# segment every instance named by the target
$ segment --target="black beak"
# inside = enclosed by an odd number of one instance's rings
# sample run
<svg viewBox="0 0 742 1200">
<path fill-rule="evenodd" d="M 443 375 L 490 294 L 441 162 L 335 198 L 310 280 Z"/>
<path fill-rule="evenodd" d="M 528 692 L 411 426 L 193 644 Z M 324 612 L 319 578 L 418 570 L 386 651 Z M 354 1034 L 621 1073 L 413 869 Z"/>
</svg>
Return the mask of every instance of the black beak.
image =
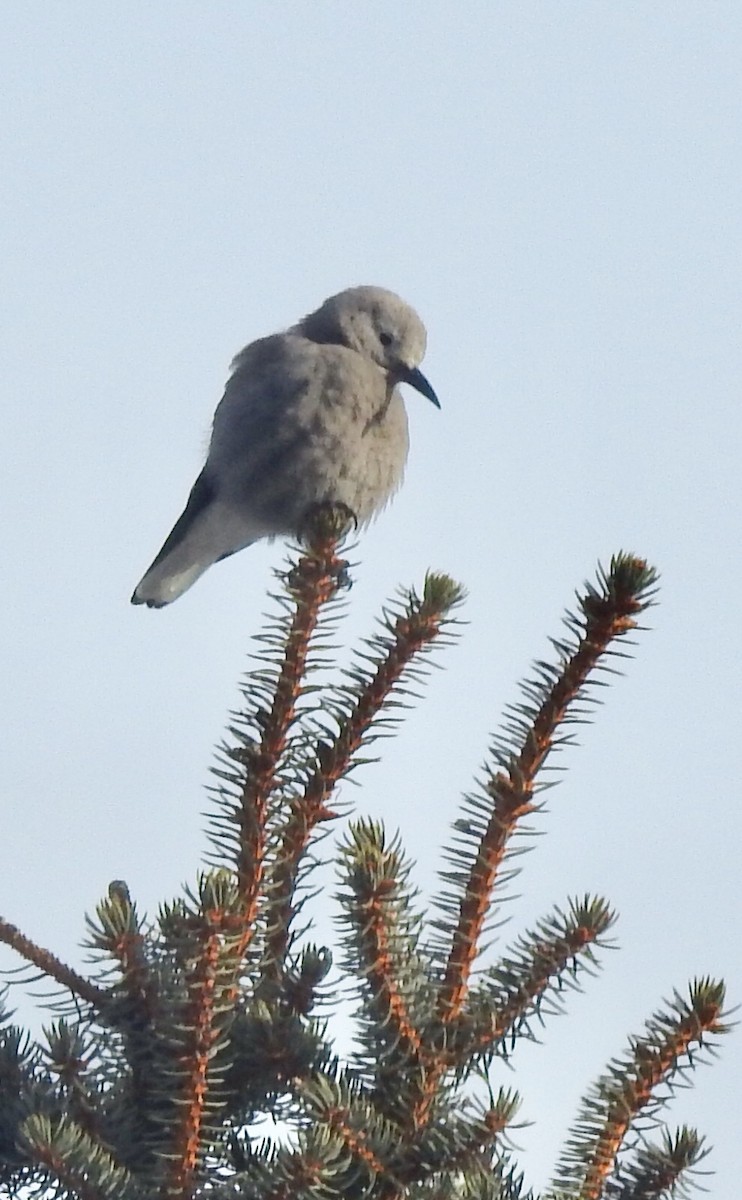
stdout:
<svg viewBox="0 0 742 1200">
<path fill-rule="evenodd" d="M 410 368 L 404 367 L 399 370 L 398 375 L 399 381 L 408 384 L 424 396 L 440 410 L 441 406 L 434 390 L 422 372 L 417 368 Z"/>
</svg>

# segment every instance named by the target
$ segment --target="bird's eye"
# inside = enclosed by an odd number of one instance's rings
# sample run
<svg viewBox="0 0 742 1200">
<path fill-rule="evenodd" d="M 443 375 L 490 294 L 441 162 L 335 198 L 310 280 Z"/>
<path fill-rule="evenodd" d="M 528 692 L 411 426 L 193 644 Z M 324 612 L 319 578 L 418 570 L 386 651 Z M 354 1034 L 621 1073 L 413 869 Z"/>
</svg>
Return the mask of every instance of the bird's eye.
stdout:
<svg viewBox="0 0 742 1200">
<path fill-rule="evenodd" d="M 392 334 L 388 332 L 381 332 L 379 335 L 379 340 L 383 347 L 387 347 L 391 345 L 394 339 Z"/>
</svg>

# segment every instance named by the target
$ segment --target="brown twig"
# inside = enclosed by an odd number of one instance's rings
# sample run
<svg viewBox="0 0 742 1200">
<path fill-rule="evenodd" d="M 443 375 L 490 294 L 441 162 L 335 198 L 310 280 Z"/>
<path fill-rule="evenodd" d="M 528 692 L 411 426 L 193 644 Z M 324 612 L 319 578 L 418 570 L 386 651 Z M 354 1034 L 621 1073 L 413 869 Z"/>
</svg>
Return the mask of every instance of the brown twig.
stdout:
<svg viewBox="0 0 742 1200">
<path fill-rule="evenodd" d="M 693 996 L 680 1019 L 666 1030 L 664 1038 L 638 1039 L 633 1046 L 632 1061 L 623 1080 L 615 1085 L 603 1126 L 590 1159 L 579 1194 L 580 1200 L 600 1200 L 604 1193 L 605 1181 L 615 1168 L 617 1158 L 629 1130 L 639 1114 L 652 1102 L 656 1090 L 677 1067 L 681 1058 L 688 1054 L 693 1043 L 702 1043 L 703 1035 L 722 1031 L 721 1025 L 723 989 L 712 985 L 708 995 Z"/>
<path fill-rule="evenodd" d="M 589 677 L 614 640 L 636 627 L 636 617 L 646 606 L 636 581 L 647 568 L 643 560 L 628 559 L 633 575 L 627 571 L 625 579 L 619 570 L 607 579 L 605 593 L 601 596 L 591 590 L 581 601 L 584 618 L 583 630 L 575 651 L 564 664 L 525 731 L 520 749 L 512 757 L 506 770 L 500 770 L 488 780 L 487 790 L 493 802 L 492 812 L 478 847 L 461 904 L 438 1004 L 439 1017 L 444 1021 L 451 1021 L 460 1014 L 467 992 L 469 978 L 477 952 L 495 885 L 513 833 L 523 818 L 534 811 L 534 794 L 537 775 L 554 744 L 556 733 Z"/>
<path fill-rule="evenodd" d="M 385 883 L 371 893 L 366 901 L 359 902 L 360 914 L 363 918 L 363 936 L 366 966 L 365 971 L 369 988 L 379 1009 L 378 1026 L 385 1029 L 388 1023 L 395 1032 L 399 1043 L 408 1054 L 419 1057 L 423 1048 L 420 1034 L 410 1017 L 406 1001 L 399 988 L 390 944 L 388 918 L 384 901 Z"/>
<path fill-rule="evenodd" d="M 531 945 L 532 965 L 526 976 L 520 980 L 517 990 L 513 990 L 500 1005 L 494 1000 L 495 1009 L 490 1022 L 475 1030 L 466 1049 L 467 1054 L 485 1052 L 498 1042 L 512 1034 L 513 1029 L 544 994 L 552 982 L 561 979 L 569 963 L 597 941 L 600 933 L 593 927 L 585 923 L 572 927 L 562 938 Z M 460 1060 L 461 1052 L 458 1046 L 451 1062 Z"/>
<path fill-rule="evenodd" d="M 216 1034 L 214 1027 L 217 978 L 222 942 L 219 933 L 211 931 L 205 940 L 200 957 L 188 981 L 189 1005 L 182 1022 L 188 1032 L 187 1043 L 180 1056 L 187 1073 L 179 1098 L 180 1119 L 173 1130 L 171 1163 L 166 1189 L 166 1195 L 188 1200 L 192 1194 L 193 1177 L 198 1165 L 201 1146 L 201 1137 L 209 1087 L 208 1074 Z"/>
<path fill-rule="evenodd" d="M 109 992 L 98 987 L 65 964 L 49 951 L 37 945 L 19 931 L 17 927 L 0 918 L 0 940 L 10 946 L 20 955 L 40 970 L 44 975 L 65 987 L 72 993 L 93 1006 L 100 1012 L 110 1004 L 111 996 Z"/>
<path fill-rule="evenodd" d="M 263 886 L 267 846 L 268 801 L 276 785 L 276 771 L 285 749 L 301 691 L 310 643 L 322 609 L 337 591 L 344 562 L 337 556 L 337 530 L 331 527 L 315 531 L 309 548 L 292 571 L 290 582 L 295 599 L 295 608 L 270 709 L 261 722 L 261 739 L 257 746 L 241 753 L 249 768 L 240 797 L 240 839 L 237 868 L 243 908 L 243 936 L 241 950 L 244 955 L 255 927 L 259 897 Z"/>
<path fill-rule="evenodd" d="M 384 658 L 362 688 L 353 707 L 332 741 L 320 743 L 317 750 L 317 763 L 301 794 L 294 802 L 282 834 L 282 845 L 275 865 L 271 891 L 271 916 L 268 937 L 267 974 L 278 976 L 290 939 L 293 899 L 301 861 L 314 830 L 319 823 L 331 819 L 336 815 L 328 808 L 328 801 L 337 783 L 347 772 L 375 717 L 415 656 L 438 636 L 445 618 L 444 611 L 431 611 L 421 605 L 419 609 L 408 611 L 398 617 L 391 632 L 393 640 Z"/>
</svg>

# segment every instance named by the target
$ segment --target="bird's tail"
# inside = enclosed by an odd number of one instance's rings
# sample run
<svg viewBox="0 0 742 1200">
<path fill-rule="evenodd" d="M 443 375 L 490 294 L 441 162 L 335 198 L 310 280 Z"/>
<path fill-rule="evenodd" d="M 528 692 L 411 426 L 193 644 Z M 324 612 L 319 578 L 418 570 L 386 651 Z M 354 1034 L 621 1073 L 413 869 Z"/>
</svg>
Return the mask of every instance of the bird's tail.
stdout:
<svg viewBox="0 0 742 1200">
<path fill-rule="evenodd" d="M 135 605 L 144 604 L 151 608 L 161 608 L 179 598 L 209 567 L 212 563 L 199 561 L 178 567 L 168 558 L 147 571 L 132 594 L 131 603 Z"/>
<path fill-rule="evenodd" d="M 144 604 L 153 608 L 164 607 L 180 597 L 215 562 L 247 546 L 261 535 L 260 531 L 248 529 L 244 517 L 221 503 L 215 496 L 203 472 L 194 486 L 185 509 L 157 556 L 135 589 L 130 601 L 135 605 Z"/>
</svg>

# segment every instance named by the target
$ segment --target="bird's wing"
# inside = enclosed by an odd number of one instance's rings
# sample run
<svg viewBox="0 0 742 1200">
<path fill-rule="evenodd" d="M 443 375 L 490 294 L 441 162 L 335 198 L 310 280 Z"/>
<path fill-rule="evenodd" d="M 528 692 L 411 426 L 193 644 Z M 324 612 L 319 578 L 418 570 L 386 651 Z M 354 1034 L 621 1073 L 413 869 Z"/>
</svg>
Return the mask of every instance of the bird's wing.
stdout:
<svg viewBox="0 0 742 1200">
<path fill-rule="evenodd" d="M 322 360 L 312 342 L 285 333 L 261 339 L 246 347 L 232 362 L 232 373 L 226 385 L 223 397 L 215 412 L 209 458 L 215 465 L 228 467 L 236 459 L 247 476 L 259 465 L 261 459 L 294 435 L 313 407 L 312 394 L 318 401 L 322 393 Z"/>
<path fill-rule="evenodd" d="M 215 489 L 204 468 L 197 478 L 192 488 L 184 510 L 171 531 L 158 554 L 148 569 L 148 573 L 158 566 L 182 543 L 189 533 L 198 517 L 202 514 L 215 497 Z"/>
<path fill-rule="evenodd" d="M 301 507 L 297 498 L 297 479 L 302 479 L 305 458 L 312 453 L 316 440 L 316 418 L 324 400 L 328 375 L 333 369 L 332 356 L 322 355 L 312 343 L 291 334 L 273 336 L 252 344 L 235 361 L 223 397 L 216 410 L 206 467 L 222 502 L 250 512 L 257 520 L 266 522 L 265 534 L 289 532 Z"/>
</svg>

